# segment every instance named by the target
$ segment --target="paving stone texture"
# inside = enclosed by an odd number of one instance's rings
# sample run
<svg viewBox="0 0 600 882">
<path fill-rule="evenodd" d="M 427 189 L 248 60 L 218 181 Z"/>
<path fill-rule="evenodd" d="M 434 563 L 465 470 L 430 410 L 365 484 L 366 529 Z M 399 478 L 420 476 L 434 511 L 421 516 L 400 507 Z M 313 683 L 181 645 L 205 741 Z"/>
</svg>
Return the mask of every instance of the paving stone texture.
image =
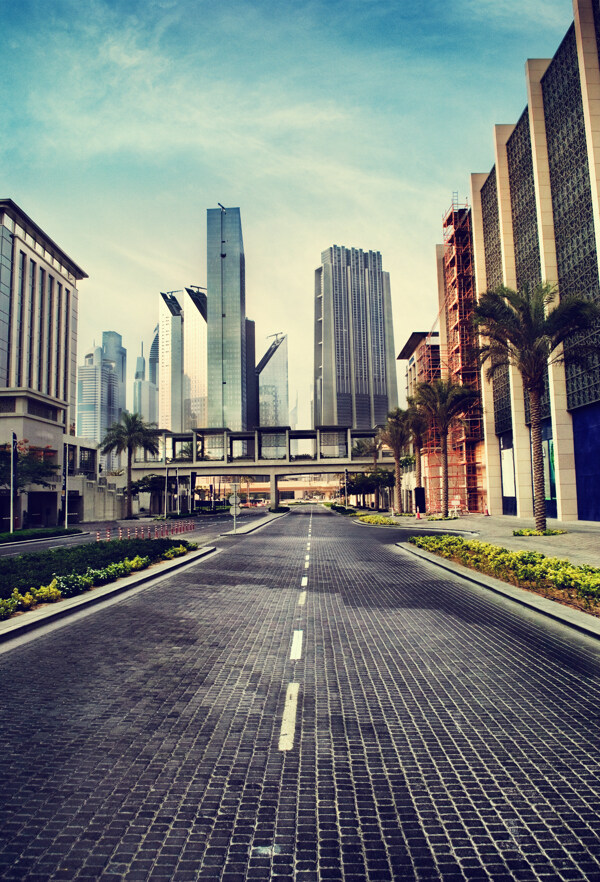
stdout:
<svg viewBox="0 0 600 882">
<path fill-rule="evenodd" d="M 0 877 L 4 880 L 336 880 L 600 880 L 600 802 L 599 735 L 600 645 L 443 572 L 437 573 L 394 548 L 399 530 L 366 529 L 317 507 L 305 506 L 255 534 L 220 539 L 221 552 L 124 601 L 54 630 L 0 656 L 0 830 Z M 284 752 L 278 746 L 288 684 L 300 684 L 294 746 Z M 293 632 L 303 630 L 302 658 L 290 661 Z M 302 577 L 308 576 L 306 604 L 299 604 Z"/>
</svg>

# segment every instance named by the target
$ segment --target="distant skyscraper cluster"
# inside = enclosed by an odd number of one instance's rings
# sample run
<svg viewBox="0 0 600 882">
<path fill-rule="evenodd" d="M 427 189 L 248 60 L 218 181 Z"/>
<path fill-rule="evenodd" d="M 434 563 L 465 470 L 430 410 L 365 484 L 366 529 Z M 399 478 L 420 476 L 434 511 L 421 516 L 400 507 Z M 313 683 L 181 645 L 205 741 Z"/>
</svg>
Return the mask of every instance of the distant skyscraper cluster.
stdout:
<svg viewBox="0 0 600 882">
<path fill-rule="evenodd" d="M 126 408 L 126 388 L 127 350 L 123 347 L 121 335 L 113 331 L 107 331 L 102 333 L 102 346 L 95 347 L 85 355 L 83 365 L 79 366 L 77 382 L 77 435 L 100 444 L 108 429 L 120 419 L 122 413 Z M 104 467 L 111 470 L 116 464 L 115 458 L 110 455 L 102 459 Z"/>
</svg>

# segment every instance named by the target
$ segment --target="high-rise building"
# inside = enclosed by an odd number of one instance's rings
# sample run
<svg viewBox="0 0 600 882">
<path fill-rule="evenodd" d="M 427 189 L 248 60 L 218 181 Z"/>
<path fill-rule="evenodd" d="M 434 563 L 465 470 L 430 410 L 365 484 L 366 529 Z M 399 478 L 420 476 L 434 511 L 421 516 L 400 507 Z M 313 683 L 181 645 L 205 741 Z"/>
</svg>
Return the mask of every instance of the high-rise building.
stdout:
<svg viewBox="0 0 600 882">
<path fill-rule="evenodd" d="M 289 426 L 288 363 L 287 336 L 278 334 L 255 369 L 258 382 L 259 418 L 260 426 Z"/>
<path fill-rule="evenodd" d="M 173 293 L 161 293 L 159 304 L 159 408 L 158 421 L 159 427 L 174 432 L 181 432 L 183 428 L 183 313 L 180 305 Z"/>
<path fill-rule="evenodd" d="M 122 337 L 119 333 L 112 331 L 105 331 L 102 335 L 102 343 L 103 357 L 104 361 L 110 362 L 116 375 L 118 388 L 117 399 L 118 414 L 117 419 L 119 419 L 122 412 L 127 409 L 126 398 L 127 351 L 122 344 Z"/>
<path fill-rule="evenodd" d="M 370 429 L 385 422 L 388 413 L 398 402 L 389 274 L 383 271 L 381 253 L 333 245 L 322 253 L 322 266 L 315 271 L 314 425 L 341 426 Z"/>
<path fill-rule="evenodd" d="M 203 291 L 192 287 L 161 295 L 159 314 L 159 412 L 158 416 L 159 426 L 174 432 L 179 432 L 205 426 L 207 413 L 207 296 Z"/>
<path fill-rule="evenodd" d="M 600 302 L 600 132 L 597 111 L 600 101 L 600 4 L 595 0 L 573 0 L 574 20 L 552 59 L 529 59 L 526 65 L 527 105 L 516 123 L 494 127 L 494 161 L 490 172 L 471 175 L 475 272 L 478 293 L 501 285 L 519 289 L 543 280 L 557 285 L 560 298 L 573 292 Z M 547 514 L 562 519 L 600 520 L 600 360 L 585 368 L 570 359 L 567 345 L 566 365 L 554 362 L 548 366 L 547 392 L 542 400 L 543 420 L 542 430 Z M 492 383 L 481 377 L 487 466 L 489 512 L 533 516 L 529 411 L 519 372 L 512 367 L 497 371 Z M 598 331 L 592 330 L 589 339 L 598 347 Z"/>
<path fill-rule="evenodd" d="M 103 347 L 96 347 L 84 356 L 84 364 L 79 367 L 77 383 L 78 394 L 77 401 L 77 435 L 99 445 L 110 427 L 120 419 L 120 397 L 119 374 L 115 371 L 113 362 L 105 358 Z M 111 470 L 116 461 L 112 454 L 101 459 L 103 468 Z"/>
<path fill-rule="evenodd" d="M 144 420 L 148 423 L 156 424 L 158 420 L 158 391 L 155 384 L 146 379 L 146 361 L 143 355 L 143 342 L 141 354 L 136 361 L 136 368 L 133 386 L 133 412 L 141 415 Z"/>
<path fill-rule="evenodd" d="M 198 288 L 187 287 L 180 296 L 183 315 L 184 350 L 183 367 L 183 431 L 206 426 L 207 418 L 207 294 Z"/>
<path fill-rule="evenodd" d="M 20 414 L 41 421 L 38 427 L 41 432 L 44 423 L 62 427 L 65 432 L 74 431 L 76 396 L 78 294 L 76 283 L 88 276 L 43 230 L 10 199 L 0 199 L 0 416 Z M 36 438 L 33 426 L 24 437 Z"/>
<path fill-rule="evenodd" d="M 246 309 L 245 298 L 245 262 L 240 212 L 239 208 L 220 208 L 207 210 L 207 283 L 208 305 L 208 387 L 210 391 L 208 403 L 208 427 L 226 427 L 232 430 L 242 430 L 248 428 L 248 411 L 247 388 L 248 377 Z"/>
<path fill-rule="evenodd" d="M 153 337 L 148 360 L 148 370 L 149 374 L 148 379 L 152 383 L 158 388 L 159 345 L 159 326 L 157 325 L 154 330 Z"/>
</svg>

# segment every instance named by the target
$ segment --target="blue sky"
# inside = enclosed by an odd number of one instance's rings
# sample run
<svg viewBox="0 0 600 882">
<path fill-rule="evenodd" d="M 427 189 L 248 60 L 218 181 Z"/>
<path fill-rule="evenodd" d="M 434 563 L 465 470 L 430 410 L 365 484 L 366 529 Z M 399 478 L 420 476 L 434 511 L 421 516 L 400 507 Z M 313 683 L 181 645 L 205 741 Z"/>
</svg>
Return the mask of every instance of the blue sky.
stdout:
<svg viewBox="0 0 600 882">
<path fill-rule="evenodd" d="M 430 329 L 437 313 L 435 245 L 441 238 L 441 219 L 456 190 L 462 200 L 468 195 L 470 172 L 489 170 L 493 162 L 492 126 L 517 120 L 526 104 L 524 65 L 528 57 L 552 57 L 573 17 L 569 0 L 455 0 L 451 3 L 404 0 L 239 2 L 192 0 L 0 0 L 4 96 L 0 108 L 0 195 L 11 197 L 91 275 L 80 286 L 79 358 L 104 329 L 122 332 L 132 372 L 141 339 L 148 346 L 157 313 L 158 292 L 206 282 L 206 209 L 219 203 L 241 207 L 247 267 L 247 314 L 257 322 L 257 355 L 267 348 L 266 336 L 280 330 L 289 334 L 291 396 L 298 390 L 305 409 L 312 377 L 313 274 L 322 250 L 334 243 L 380 251 L 391 279 L 397 352 L 414 329 Z"/>
</svg>

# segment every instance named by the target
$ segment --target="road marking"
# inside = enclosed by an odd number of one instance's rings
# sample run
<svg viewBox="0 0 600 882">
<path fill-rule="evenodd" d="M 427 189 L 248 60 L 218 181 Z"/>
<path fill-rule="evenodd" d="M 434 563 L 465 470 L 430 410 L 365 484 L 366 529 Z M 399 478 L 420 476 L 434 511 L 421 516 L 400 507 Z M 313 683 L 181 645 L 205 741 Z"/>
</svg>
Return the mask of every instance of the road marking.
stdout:
<svg viewBox="0 0 600 882">
<path fill-rule="evenodd" d="M 310 559 L 310 555 L 308 554 L 306 554 L 305 557 L 305 561 L 308 561 Z"/>
<path fill-rule="evenodd" d="M 293 637 L 290 655 L 290 660 L 300 660 L 302 653 L 303 630 L 295 630 L 293 636 Z"/>
<path fill-rule="evenodd" d="M 311 544 L 309 541 L 307 544 L 307 549 L 309 552 L 311 545 Z"/>
<path fill-rule="evenodd" d="M 306 604 L 307 595 L 307 591 L 302 591 L 299 596 L 298 603 L 298 605 L 303 606 Z"/>
<path fill-rule="evenodd" d="M 294 742 L 295 727 L 297 710 L 299 687 L 300 683 L 289 683 L 287 690 L 285 704 L 282 720 L 279 742 L 279 750 L 288 750 L 292 749 Z"/>
<path fill-rule="evenodd" d="M 309 567 L 309 563 L 307 560 L 304 565 L 305 569 L 308 569 Z"/>
<path fill-rule="evenodd" d="M 308 578 L 307 576 L 303 576 L 301 582 L 301 587 L 306 587 L 308 584 Z"/>
</svg>

